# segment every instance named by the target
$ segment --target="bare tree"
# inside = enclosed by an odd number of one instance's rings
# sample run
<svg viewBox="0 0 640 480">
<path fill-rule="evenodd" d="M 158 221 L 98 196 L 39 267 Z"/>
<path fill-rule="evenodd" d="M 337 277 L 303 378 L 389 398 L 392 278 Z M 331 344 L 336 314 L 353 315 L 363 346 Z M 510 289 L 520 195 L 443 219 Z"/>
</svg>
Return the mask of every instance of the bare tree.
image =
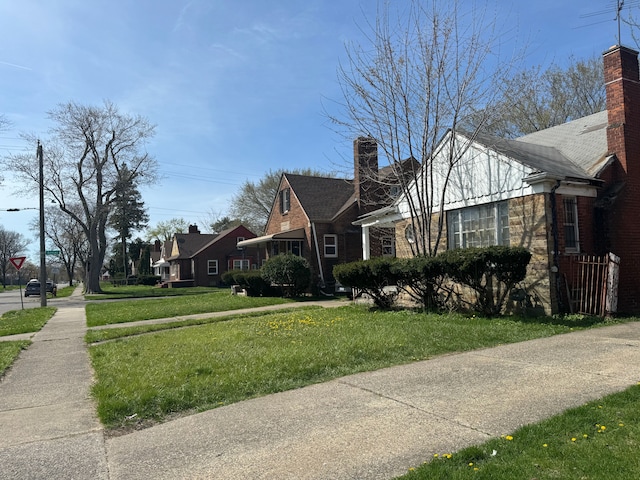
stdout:
<svg viewBox="0 0 640 480">
<path fill-rule="evenodd" d="M 493 122 L 485 128 L 485 132 L 507 138 L 513 138 L 551 127 L 604 110 L 606 105 L 602 59 L 596 56 L 582 61 L 571 57 L 568 66 L 564 68 L 554 64 L 544 71 L 538 66 L 523 70 L 507 81 L 502 89 L 504 96 L 495 108 L 500 112 L 500 116 L 494 118 Z"/>
<path fill-rule="evenodd" d="M 69 280 L 69 285 L 73 285 L 73 281 L 79 263 L 83 266 L 88 257 L 88 246 L 87 239 L 82 228 L 75 219 L 70 216 L 57 207 L 47 207 L 45 210 L 45 236 L 52 245 L 60 252 L 59 256 L 59 260 L 66 272 Z M 33 232 L 39 233 L 39 223 L 37 219 L 29 226 Z M 75 208 L 78 215 L 82 214 L 79 206 Z M 70 205 L 69 208 L 74 208 Z"/>
<path fill-rule="evenodd" d="M 155 181 L 157 166 L 155 161 L 145 150 L 145 142 L 154 135 L 154 127 L 145 117 L 122 114 L 114 104 L 106 101 L 103 106 L 86 106 L 71 102 L 59 105 L 47 115 L 55 123 L 50 132 L 51 136 L 44 144 L 44 194 L 58 204 L 59 208 L 78 223 L 87 239 L 89 251 L 85 266 L 85 288 L 88 293 L 100 292 L 100 277 L 107 249 L 106 224 L 111 212 L 118 181 L 125 181 L 135 185 L 150 184 Z M 39 183 L 38 169 L 33 167 L 33 156 L 13 155 L 6 159 L 5 164 L 9 169 L 14 171 L 29 193 L 37 191 Z M 35 149 L 36 138 L 26 134 L 25 139 L 32 141 Z"/>
<path fill-rule="evenodd" d="M 325 173 L 308 168 L 304 169 L 299 168 L 291 170 L 280 169 L 276 170 L 270 170 L 257 182 L 245 181 L 238 193 L 234 195 L 229 212 L 230 219 L 237 220 L 255 233 L 259 235 L 263 233 L 267 223 L 270 212 L 277 194 L 282 174 L 286 172 L 299 175 L 333 177 L 336 176 L 332 173 Z"/>
<path fill-rule="evenodd" d="M 445 192 L 452 172 L 482 128 L 491 123 L 496 111 L 490 108 L 500 100 L 499 86 L 511 75 L 517 60 L 513 54 L 502 60 L 499 27 L 486 13 L 486 9 L 471 2 L 429 0 L 425 1 L 413 0 L 406 11 L 391 11 L 390 2 L 379 9 L 375 24 L 370 26 L 370 45 L 347 45 L 347 60 L 337 71 L 344 98 L 344 113 L 330 116 L 334 122 L 346 129 L 351 138 L 361 135 L 374 139 L 398 181 L 415 236 L 412 246 L 414 254 L 434 255 L 438 250 L 443 230 Z M 445 164 L 431 161 L 438 147 Z M 402 160 L 413 158 L 423 163 L 416 169 L 416 163 Z"/>
<path fill-rule="evenodd" d="M 2 276 L 2 282 L 3 288 L 6 287 L 7 279 L 6 279 L 8 271 L 10 267 L 10 258 L 14 257 L 21 253 L 23 253 L 29 242 L 24 238 L 22 234 L 12 231 L 6 230 L 0 226 L 0 272 Z"/>
<path fill-rule="evenodd" d="M 189 224 L 184 218 L 172 218 L 171 220 L 158 222 L 156 226 L 148 228 L 146 232 L 146 240 L 150 242 L 157 240 L 164 242 L 169 241 L 175 233 L 184 233 L 187 231 Z"/>
</svg>

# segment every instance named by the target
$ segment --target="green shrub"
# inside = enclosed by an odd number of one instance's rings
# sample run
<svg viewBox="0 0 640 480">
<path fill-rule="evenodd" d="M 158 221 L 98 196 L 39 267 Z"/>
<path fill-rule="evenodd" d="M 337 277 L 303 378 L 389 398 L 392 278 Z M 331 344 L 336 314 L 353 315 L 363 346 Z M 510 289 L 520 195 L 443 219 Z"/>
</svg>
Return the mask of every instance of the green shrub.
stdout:
<svg viewBox="0 0 640 480">
<path fill-rule="evenodd" d="M 333 270 L 333 274 L 338 282 L 366 294 L 371 297 L 377 307 L 387 309 L 392 307 L 398 294 L 397 290 L 386 288 L 397 284 L 397 275 L 393 267 L 397 260 L 393 258 L 381 257 L 371 259 L 336 265 Z"/>
<path fill-rule="evenodd" d="M 137 284 L 140 285 L 146 285 L 151 286 L 155 285 L 159 283 L 161 279 L 160 276 L 150 275 L 144 275 L 140 274 L 142 275 L 137 275 Z"/>
<path fill-rule="evenodd" d="M 305 258 L 291 254 L 275 255 L 267 260 L 261 269 L 262 278 L 270 285 L 274 285 L 281 288 L 286 296 L 297 296 L 309 289 L 311 278 L 311 273 L 309 264 Z"/>
<path fill-rule="evenodd" d="M 391 265 L 391 270 L 398 286 L 414 300 L 425 308 L 430 309 L 442 308 L 447 300 L 442 298 L 441 292 L 442 292 L 441 286 L 445 278 L 443 261 L 439 257 L 419 256 L 399 259 Z"/>
<path fill-rule="evenodd" d="M 442 253 L 438 256 L 443 265 L 444 271 L 451 279 L 472 289 L 475 293 L 475 303 L 471 306 L 484 315 L 497 315 L 501 312 L 510 291 L 525 278 L 527 266 L 531 258 L 531 253 L 523 247 L 492 246 L 483 248 L 471 248 L 450 250 Z"/>
<path fill-rule="evenodd" d="M 270 296 L 274 294 L 274 292 L 269 283 L 263 279 L 259 270 L 232 270 L 225 272 L 222 276 L 223 282 L 228 285 L 238 285 L 247 291 L 247 294 L 251 296 Z"/>
</svg>

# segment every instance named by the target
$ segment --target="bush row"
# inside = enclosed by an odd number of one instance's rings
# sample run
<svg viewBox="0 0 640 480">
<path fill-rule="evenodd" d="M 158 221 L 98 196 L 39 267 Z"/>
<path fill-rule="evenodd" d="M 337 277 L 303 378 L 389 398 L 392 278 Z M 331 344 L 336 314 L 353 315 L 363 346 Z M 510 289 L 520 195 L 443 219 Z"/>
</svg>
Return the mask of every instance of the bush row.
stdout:
<svg viewBox="0 0 640 480">
<path fill-rule="evenodd" d="M 434 257 L 421 256 L 403 259 L 388 258 L 384 257 L 338 265 L 333 270 L 334 277 L 342 284 L 369 295 L 379 308 L 388 308 L 393 305 L 400 289 L 425 308 L 432 309 L 443 308 L 453 304 L 455 300 L 485 315 L 495 315 L 501 313 L 509 294 L 514 287 L 525 278 L 527 266 L 531 258 L 531 252 L 521 247 L 492 246 L 492 247 L 448 250 Z M 471 290 L 474 295 L 467 301 L 455 284 L 461 285 Z"/>
<path fill-rule="evenodd" d="M 230 270 L 222 275 L 223 282 L 229 285 L 240 285 L 250 296 L 265 296 L 277 294 L 287 296 L 298 296 L 309 288 L 311 277 L 310 267 L 306 259 L 292 254 L 274 256 L 267 261 L 260 270 Z"/>
</svg>

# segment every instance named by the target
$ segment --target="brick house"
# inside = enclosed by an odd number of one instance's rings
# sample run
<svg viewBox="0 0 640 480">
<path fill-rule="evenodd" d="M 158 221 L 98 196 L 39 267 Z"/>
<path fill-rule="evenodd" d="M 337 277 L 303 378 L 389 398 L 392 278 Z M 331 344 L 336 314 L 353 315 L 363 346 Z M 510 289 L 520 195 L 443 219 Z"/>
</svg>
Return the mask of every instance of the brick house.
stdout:
<svg viewBox="0 0 640 480">
<path fill-rule="evenodd" d="M 170 242 L 170 251 L 164 259 L 169 265 L 169 277 L 166 282 L 170 287 L 193 286 L 222 286 L 221 276 L 227 271 L 233 269 L 257 269 L 257 250 L 253 248 L 238 247 L 238 243 L 246 239 L 254 238 L 255 234 L 242 225 L 224 230 L 218 234 L 201 234 L 196 225 L 190 225 L 187 233 L 175 233 Z"/>
<path fill-rule="evenodd" d="M 459 135 L 462 143 L 467 142 L 468 149 L 454 170 L 444 199 L 444 248 L 452 248 L 500 244 L 527 247 L 533 255 L 524 286 L 531 306 L 552 313 L 571 310 L 577 289 L 585 286 L 575 284 L 574 276 L 578 254 L 603 255 L 612 253 L 619 258 L 619 284 L 612 308 L 621 313 L 640 313 L 640 223 L 636 220 L 640 212 L 640 92 L 638 52 L 624 47 L 614 46 L 603 54 L 608 110 L 515 139 L 502 139 L 484 135 L 468 136 L 463 132 L 448 132 L 432 160 L 438 163 L 440 154 L 445 155 L 449 135 Z M 402 195 L 388 208 L 372 212 L 357 222 L 366 238 L 370 227 L 377 225 L 394 226 L 397 256 L 410 256 L 415 238 L 406 197 Z"/>
<path fill-rule="evenodd" d="M 263 236 L 240 242 L 239 246 L 261 246 L 261 263 L 271 256 L 284 253 L 291 253 L 305 257 L 311 266 L 313 283 L 323 290 L 331 293 L 335 282 L 332 272 L 335 264 L 362 259 L 362 237 L 360 229 L 352 224 L 359 216 L 384 204 L 392 193 L 396 173 L 389 168 L 378 169 L 377 143 L 369 138 L 361 137 L 354 141 L 354 180 L 283 173 L 274 201 Z M 393 255 L 395 250 L 393 230 L 379 229 L 370 236 L 370 249 L 376 255 Z M 402 163 L 403 168 L 416 167 L 416 160 L 410 159 Z"/>
</svg>

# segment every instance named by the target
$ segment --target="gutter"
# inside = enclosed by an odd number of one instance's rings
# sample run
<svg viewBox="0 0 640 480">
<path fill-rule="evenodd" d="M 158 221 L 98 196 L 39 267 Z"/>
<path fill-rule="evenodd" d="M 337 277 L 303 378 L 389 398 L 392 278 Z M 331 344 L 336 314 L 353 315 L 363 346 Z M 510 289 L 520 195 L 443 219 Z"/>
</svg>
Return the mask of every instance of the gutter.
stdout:
<svg viewBox="0 0 640 480">
<path fill-rule="evenodd" d="M 313 223 L 312 221 L 311 225 L 314 238 L 314 241 L 317 259 L 319 271 L 321 282 L 321 287 L 324 288 L 325 286 L 325 281 L 321 262 L 321 258 L 319 248 L 317 235 L 315 225 L 314 221 Z"/>
</svg>

